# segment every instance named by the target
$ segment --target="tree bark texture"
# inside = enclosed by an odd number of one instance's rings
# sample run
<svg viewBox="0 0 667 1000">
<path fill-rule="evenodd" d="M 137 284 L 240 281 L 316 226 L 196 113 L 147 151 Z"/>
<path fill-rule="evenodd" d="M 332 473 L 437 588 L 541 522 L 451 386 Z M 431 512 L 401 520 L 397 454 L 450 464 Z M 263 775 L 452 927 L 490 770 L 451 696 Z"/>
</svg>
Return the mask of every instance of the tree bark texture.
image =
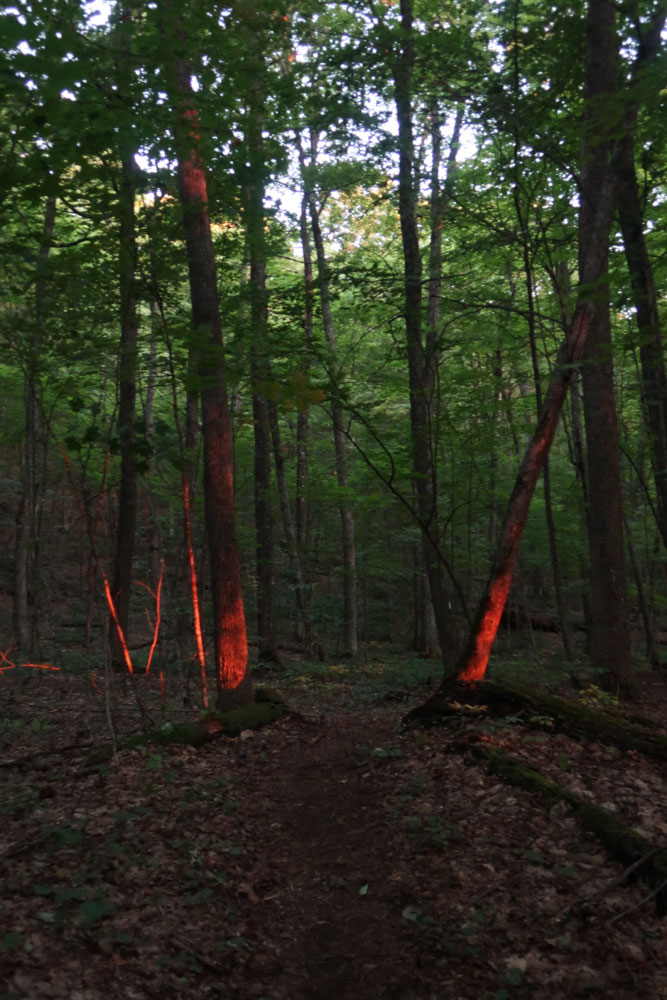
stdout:
<svg viewBox="0 0 667 1000">
<path fill-rule="evenodd" d="M 612 688 L 624 687 L 632 663 L 625 574 L 625 550 L 623 540 L 623 501 L 617 419 L 615 402 L 608 281 L 608 253 L 601 257 L 597 273 L 589 275 L 587 282 L 591 313 L 590 327 L 583 356 L 582 377 L 587 456 L 588 492 L 587 520 L 590 564 L 590 623 L 589 648 L 593 665 L 605 673 Z M 581 146 L 579 249 L 581 271 L 586 258 L 605 176 L 609 170 L 611 146 L 609 132 L 613 125 L 610 100 L 615 90 L 618 46 L 615 29 L 615 8 L 609 0 L 590 0 L 588 8 L 585 106 Z"/>
<path fill-rule="evenodd" d="M 214 623 L 214 643 L 219 706 L 222 710 L 252 701 L 244 607 L 242 598 L 239 555 L 235 531 L 233 457 L 231 425 L 224 371 L 224 353 L 215 260 L 208 209 L 208 194 L 204 165 L 199 149 L 199 127 L 187 59 L 177 55 L 169 67 L 177 110 L 175 126 L 177 145 L 179 194 L 183 212 L 194 330 L 202 345 L 199 351 L 198 370 L 201 383 L 201 406 L 204 461 L 204 505 L 209 554 Z M 183 38 L 174 30 L 166 32 L 169 49 L 177 52 L 182 48 Z M 163 4 L 163 28 L 171 14 L 169 4 Z"/>
</svg>

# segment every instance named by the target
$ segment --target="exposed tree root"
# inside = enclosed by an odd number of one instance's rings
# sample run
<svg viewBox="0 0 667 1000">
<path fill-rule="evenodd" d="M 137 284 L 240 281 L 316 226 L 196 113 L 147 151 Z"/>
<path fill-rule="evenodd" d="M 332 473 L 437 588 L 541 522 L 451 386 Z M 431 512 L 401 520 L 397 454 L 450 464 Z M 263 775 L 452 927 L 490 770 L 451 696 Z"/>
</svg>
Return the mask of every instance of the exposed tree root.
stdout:
<svg viewBox="0 0 667 1000">
<path fill-rule="evenodd" d="M 612 858 L 630 869 L 628 878 L 640 878 L 651 887 L 652 893 L 647 899 L 655 897 L 657 915 L 664 916 L 667 912 L 667 850 L 652 844 L 636 831 L 619 820 L 614 814 L 547 779 L 538 772 L 496 750 L 489 750 L 461 739 L 455 744 L 456 750 L 470 750 L 475 756 L 484 760 L 490 773 L 496 774 L 513 785 L 539 794 L 548 801 L 562 801 L 568 804 L 585 827 L 595 834 Z"/>
<path fill-rule="evenodd" d="M 598 710 L 588 705 L 531 688 L 514 685 L 500 685 L 487 681 L 474 685 L 458 685 L 448 692 L 439 690 L 424 703 L 407 714 L 402 723 L 408 728 L 422 728 L 442 724 L 445 719 L 459 713 L 463 703 L 477 708 L 484 706 L 487 714 L 494 717 L 521 716 L 522 723 L 541 725 L 548 721 L 553 725 L 553 731 L 561 731 L 576 738 L 586 738 L 625 750 L 634 750 L 658 760 L 667 760 L 667 736 L 653 728 L 648 720 L 630 721 L 619 714 Z"/>
</svg>

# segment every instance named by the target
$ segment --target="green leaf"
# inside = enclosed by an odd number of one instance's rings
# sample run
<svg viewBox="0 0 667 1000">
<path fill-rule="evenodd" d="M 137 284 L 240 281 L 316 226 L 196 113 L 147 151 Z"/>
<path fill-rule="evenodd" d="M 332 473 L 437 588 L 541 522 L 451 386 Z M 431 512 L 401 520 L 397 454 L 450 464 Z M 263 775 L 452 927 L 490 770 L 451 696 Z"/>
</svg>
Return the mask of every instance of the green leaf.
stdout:
<svg viewBox="0 0 667 1000">
<path fill-rule="evenodd" d="M 80 845 L 82 841 L 82 834 L 81 830 L 67 827 L 61 827 L 53 830 L 53 836 L 56 847 L 67 846 Z"/>
<path fill-rule="evenodd" d="M 100 897 L 95 899 L 86 901 L 82 904 L 79 911 L 82 919 L 82 924 L 84 928 L 89 928 L 93 926 L 101 920 L 115 911 L 115 906 L 113 902 L 105 897 Z"/>
<path fill-rule="evenodd" d="M 24 935 L 19 932 L 11 931 L 13 932 L 8 932 L 3 935 L 1 946 L 3 951 L 8 952 L 23 947 L 25 943 Z"/>
<path fill-rule="evenodd" d="M 516 986 L 520 985 L 524 977 L 524 972 L 520 967 L 512 966 L 505 971 L 503 978 L 506 983 L 511 986 Z"/>
<path fill-rule="evenodd" d="M 364 884 L 360 889 L 358 894 L 361 896 L 367 895 L 369 891 L 369 886 L 368 884 Z"/>
</svg>

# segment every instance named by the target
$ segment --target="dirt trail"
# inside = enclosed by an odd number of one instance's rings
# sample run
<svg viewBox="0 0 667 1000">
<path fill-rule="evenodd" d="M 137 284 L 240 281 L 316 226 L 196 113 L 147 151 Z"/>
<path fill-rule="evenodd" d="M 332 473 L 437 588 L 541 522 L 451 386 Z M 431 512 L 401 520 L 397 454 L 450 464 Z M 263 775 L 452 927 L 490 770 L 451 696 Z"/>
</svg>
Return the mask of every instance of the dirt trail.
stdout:
<svg viewBox="0 0 667 1000">
<path fill-rule="evenodd" d="M 279 904 L 284 925 L 293 929 L 293 936 L 283 958 L 294 987 L 293 1000 L 357 1000 L 391 1000 L 415 995 L 415 968 L 405 968 L 406 923 L 402 918 L 401 886 L 392 876 L 392 837 L 396 839 L 386 805 L 385 782 L 377 780 L 377 762 L 372 759 L 373 748 L 386 746 L 394 737 L 392 723 L 384 717 L 369 724 L 359 717 L 341 716 L 327 719 L 326 727 L 307 742 L 294 743 L 281 757 L 273 785 L 276 814 L 276 856 L 284 859 L 292 873 L 289 884 Z"/>
</svg>

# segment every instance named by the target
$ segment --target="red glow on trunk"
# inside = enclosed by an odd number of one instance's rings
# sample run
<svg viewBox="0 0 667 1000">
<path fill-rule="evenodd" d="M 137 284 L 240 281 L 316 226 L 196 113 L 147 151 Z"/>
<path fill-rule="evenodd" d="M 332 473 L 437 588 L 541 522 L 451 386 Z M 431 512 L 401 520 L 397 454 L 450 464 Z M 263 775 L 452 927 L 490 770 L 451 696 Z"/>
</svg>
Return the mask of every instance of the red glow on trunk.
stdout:
<svg viewBox="0 0 667 1000">
<path fill-rule="evenodd" d="M 137 581 L 138 585 L 144 587 L 155 600 L 156 612 L 156 616 L 153 631 L 153 638 L 146 665 L 145 672 L 148 676 L 153 655 L 156 647 L 161 621 L 161 594 L 164 572 L 164 560 L 161 560 L 160 574 L 156 592 L 152 591 L 147 585 L 140 581 Z M 150 618 L 147 611 L 146 613 L 150 623 Z"/>
<path fill-rule="evenodd" d="M 244 610 L 242 598 L 238 598 L 224 622 L 219 623 L 221 636 L 220 641 L 220 651 L 218 659 L 218 675 L 220 688 L 227 690 L 234 690 L 243 680 L 247 671 L 248 651 Z"/>
<path fill-rule="evenodd" d="M 123 631 L 118 619 L 115 606 L 108 581 L 107 577 L 103 574 L 103 579 L 106 599 L 113 619 L 116 627 L 126 666 L 130 674 L 134 674 L 133 666 Z"/>
<path fill-rule="evenodd" d="M 512 572 L 508 572 L 501 576 L 496 578 L 489 591 L 481 621 L 477 630 L 473 650 L 467 658 L 464 670 L 460 674 L 460 680 L 470 683 L 481 681 L 485 675 L 491 650 L 494 643 L 511 584 Z"/>
<path fill-rule="evenodd" d="M 181 165 L 181 176 L 183 187 L 186 192 L 188 197 L 191 202 L 195 201 L 200 203 L 204 209 L 207 204 L 207 188 L 205 174 L 200 162 L 193 152 L 188 159 L 183 161 Z"/>
<path fill-rule="evenodd" d="M 193 621 L 197 647 L 197 654 L 200 667 L 200 676 L 203 708 L 208 708 L 208 699 L 205 656 L 198 591 L 198 585 L 194 552 L 192 541 L 191 512 L 189 485 L 186 477 L 184 475 L 182 486 L 185 529 L 185 534 L 190 574 L 190 579 L 193 613 Z"/>
</svg>

